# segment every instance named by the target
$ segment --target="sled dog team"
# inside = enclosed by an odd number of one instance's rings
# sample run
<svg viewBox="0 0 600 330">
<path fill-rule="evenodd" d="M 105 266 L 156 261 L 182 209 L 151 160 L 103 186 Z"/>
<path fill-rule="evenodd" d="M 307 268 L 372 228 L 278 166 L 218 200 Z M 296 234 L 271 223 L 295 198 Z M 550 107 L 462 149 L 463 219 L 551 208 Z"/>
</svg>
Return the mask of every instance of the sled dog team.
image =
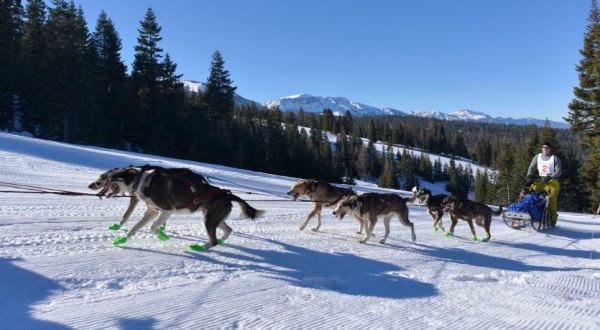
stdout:
<svg viewBox="0 0 600 330">
<path fill-rule="evenodd" d="M 233 231 L 225 222 L 231 211 L 233 202 L 239 204 L 242 213 L 246 218 L 255 219 L 261 217 L 265 211 L 255 209 L 245 201 L 228 190 L 211 185 L 205 177 L 186 168 L 167 168 L 150 165 L 116 168 L 101 174 L 99 178 L 88 186 L 91 190 L 100 190 L 97 196 L 110 198 L 122 193 L 131 195 L 130 203 L 119 224 L 110 226 L 110 230 L 118 230 L 127 222 L 136 206 L 141 201 L 145 204 L 146 210 L 142 218 L 128 231 L 126 236 L 117 237 L 112 243 L 116 246 L 123 244 L 145 226 L 152 223 L 151 229 L 161 241 L 170 239 L 164 230 L 166 222 L 172 214 L 186 214 L 202 211 L 209 242 L 204 245 L 194 244 L 189 246 L 191 250 L 199 251 L 208 249 L 224 242 Z M 433 195 L 430 190 L 413 188 L 411 198 L 404 198 L 392 193 L 364 193 L 358 196 L 352 189 L 338 187 L 327 182 L 314 180 L 300 180 L 286 193 L 295 200 L 301 196 L 306 196 L 313 204 L 313 209 L 299 227 L 302 231 L 313 217 L 317 216 L 317 225 L 311 230 L 318 231 L 321 225 L 321 212 L 323 208 L 330 208 L 338 220 L 349 214 L 359 222 L 358 234 L 365 234 L 359 243 L 366 243 L 370 238 L 379 217 L 383 217 L 385 230 L 384 236 L 379 242 L 383 245 L 390 234 L 389 225 L 392 218 L 397 217 L 403 225 L 410 228 L 412 242 L 416 240 L 414 225 L 409 219 L 407 203 L 418 201 L 426 206 L 429 213 L 432 217 L 434 230 L 443 229 L 442 218 L 445 212 L 450 214 L 451 225 L 445 236 L 452 236 L 459 218 L 466 221 L 470 228 L 473 240 L 478 240 L 473 223 L 484 228 L 486 235 L 481 241 L 486 241 L 491 238 L 490 227 L 492 215 L 501 215 L 502 208 L 494 212 L 486 205 L 468 200 L 459 199 L 441 194 Z M 216 228 L 220 228 L 224 235 L 217 239 Z"/>
</svg>

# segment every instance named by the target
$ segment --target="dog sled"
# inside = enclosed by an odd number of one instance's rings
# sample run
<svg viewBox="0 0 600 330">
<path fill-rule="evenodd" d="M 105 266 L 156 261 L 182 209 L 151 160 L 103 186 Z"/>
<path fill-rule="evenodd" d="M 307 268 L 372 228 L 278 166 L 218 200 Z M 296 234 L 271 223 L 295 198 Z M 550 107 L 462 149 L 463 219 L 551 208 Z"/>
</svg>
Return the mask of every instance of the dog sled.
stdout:
<svg viewBox="0 0 600 330">
<path fill-rule="evenodd" d="M 548 208 L 550 196 L 544 192 L 523 192 L 520 199 L 516 202 L 512 204 L 503 212 L 502 217 L 505 223 L 509 228 L 516 229 L 522 229 L 530 226 L 537 231 L 542 231 L 555 227 L 553 226 Z"/>
</svg>

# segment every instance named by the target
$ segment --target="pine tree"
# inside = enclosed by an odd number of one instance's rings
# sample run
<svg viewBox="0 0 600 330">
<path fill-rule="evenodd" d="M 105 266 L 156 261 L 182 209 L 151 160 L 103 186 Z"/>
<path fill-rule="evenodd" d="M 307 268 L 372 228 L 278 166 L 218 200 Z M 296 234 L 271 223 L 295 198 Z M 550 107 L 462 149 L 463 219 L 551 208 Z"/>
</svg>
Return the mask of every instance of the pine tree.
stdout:
<svg viewBox="0 0 600 330">
<path fill-rule="evenodd" d="M 18 87 L 20 84 L 21 66 L 19 61 L 21 48 L 20 42 L 23 30 L 23 9 L 19 0 L 2 0 L 0 3 L 0 129 L 14 129 L 14 122 L 16 113 L 14 103 L 18 93 Z"/>
<path fill-rule="evenodd" d="M 561 159 L 562 173 L 560 181 L 561 185 L 560 197 L 558 200 L 558 206 L 560 210 L 569 211 L 579 211 L 587 209 L 590 207 L 588 194 L 584 188 L 580 177 L 577 170 L 581 167 L 579 162 L 571 151 L 565 157 Z M 587 170 L 581 169 L 585 172 Z M 596 167 L 596 173 L 598 168 Z"/>
<path fill-rule="evenodd" d="M 102 11 L 97 21 L 96 27 L 92 37 L 93 45 L 98 60 L 97 65 L 97 74 L 96 79 L 98 86 L 98 110 L 95 117 L 91 118 L 91 124 L 101 133 L 98 137 L 98 144 L 116 147 L 124 142 L 126 133 L 126 124 L 123 120 L 116 123 L 113 120 L 120 115 L 125 116 L 129 116 L 126 98 L 126 84 L 127 82 L 126 67 L 121 58 L 120 52 L 122 48 L 121 40 L 112 22 L 104 11 Z M 104 133 L 111 130 L 111 134 Z"/>
<path fill-rule="evenodd" d="M 207 110 L 207 116 L 211 126 L 212 142 L 221 144 L 220 145 L 217 159 L 226 159 L 231 149 L 231 125 L 233 118 L 235 88 L 229 74 L 224 66 L 225 62 L 219 50 L 213 54 L 206 90 L 204 97 Z"/>
<path fill-rule="evenodd" d="M 48 82 L 47 65 L 47 51 L 45 23 L 46 23 L 46 6 L 44 0 L 28 0 L 25 13 L 26 19 L 23 28 L 23 35 L 21 44 L 22 83 L 19 95 L 23 98 L 23 112 L 22 123 L 23 129 L 36 135 L 42 135 L 44 127 L 42 120 L 50 113 L 46 100 Z"/>
<path fill-rule="evenodd" d="M 416 167 L 413 164 L 412 158 L 410 154 L 404 149 L 399 161 L 398 170 L 400 177 L 401 184 L 401 188 L 408 190 L 412 189 L 413 187 L 418 185 L 418 179 L 415 172 Z"/>
<path fill-rule="evenodd" d="M 600 115 L 600 83 L 597 72 L 600 61 L 598 54 L 600 50 L 600 12 L 596 0 L 592 0 L 590 11 L 588 18 L 588 23 L 584 37 L 583 47 L 580 51 L 582 58 L 576 68 L 579 76 L 579 85 L 573 88 L 574 98 L 569 105 L 569 116 L 565 119 L 571 124 L 571 128 L 573 132 L 582 134 L 586 137 L 594 137 L 600 135 L 600 123 L 598 119 Z M 593 141 L 586 141 L 589 143 Z"/>
<path fill-rule="evenodd" d="M 390 146 L 387 153 L 386 153 L 383 170 L 379 178 L 378 183 L 379 187 L 397 189 L 399 188 L 397 180 L 396 181 L 395 170 L 393 160 L 393 152 L 391 146 Z"/>
<path fill-rule="evenodd" d="M 346 132 L 352 132 L 354 127 L 353 119 L 351 114 L 350 111 L 347 110 L 344 115 L 343 120 L 343 126 Z"/>
<path fill-rule="evenodd" d="M 468 193 L 468 182 L 465 182 L 463 175 L 463 171 L 462 166 L 457 168 L 456 163 L 454 159 L 454 155 L 451 155 L 449 166 L 448 174 L 449 178 L 446 190 L 456 197 L 461 198 L 466 198 Z"/>
<path fill-rule="evenodd" d="M 513 165 L 513 159 L 511 150 L 509 145 L 504 144 L 500 147 L 498 159 L 498 177 L 495 183 L 496 183 L 494 201 L 501 204 L 506 205 L 510 204 L 515 191 L 520 189 L 520 187 L 511 186 L 511 182 Z"/>
<path fill-rule="evenodd" d="M 579 86 L 574 87 L 574 98 L 569 105 L 570 113 L 566 119 L 571 125 L 571 130 L 583 137 L 582 142 L 588 149 L 589 155 L 583 164 L 579 172 L 582 183 L 590 197 L 590 200 L 594 207 L 600 203 L 600 177 L 598 170 L 600 166 L 600 79 L 598 75 L 598 68 L 600 64 L 600 15 L 600 11 L 596 0 L 592 0 L 586 32 L 584 36 L 583 47 L 580 51 L 582 58 L 576 68 L 579 76 Z"/>
<path fill-rule="evenodd" d="M 537 154 L 539 151 L 540 143 L 539 138 L 538 129 L 536 126 L 532 125 L 530 128 L 526 145 L 526 150 L 527 154 L 531 155 L 530 158 Z"/>
<path fill-rule="evenodd" d="M 442 166 L 441 164 L 441 160 L 439 157 L 434 161 L 433 172 L 433 176 L 434 182 L 437 181 L 441 181 L 444 179 Z"/>
<path fill-rule="evenodd" d="M 148 7 L 144 19 L 140 23 L 140 27 L 138 30 L 139 35 L 137 39 L 137 44 L 135 47 L 135 52 L 132 70 L 132 79 L 136 86 L 148 86 L 148 88 L 154 87 L 158 82 L 162 70 L 161 63 L 163 49 L 157 45 L 162 39 L 160 33 L 162 29 L 158 23 L 157 18 L 152 9 Z"/>
<path fill-rule="evenodd" d="M 368 134 L 367 138 L 369 139 L 370 143 L 376 143 L 378 140 L 377 130 L 375 126 L 375 123 L 373 119 L 371 119 L 369 123 L 368 130 Z"/>
<path fill-rule="evenodd" d="M 511 176 L 509 180 L 509 186 L 513 188 L 510 190 L 510 200 L 512 201 L 516 200 L 521 190 L 525 187 L 526 183 L 526 176 L 528 169 L 530 163 L 533 156 L 529 151 L 528 144 L 524 146 L 519 146 L 514 148 L 515 152 L 514 153 L 513 165 L 511 171 Z"/>
<path fill-rule="evenodd" d="M 333 132 L 334 130 L 334 126 L 335 118 L 331 109 L 327 108 L 325 108 L 322 112 L 321 114 L 322 128 L 324 131 Z"/>
<path fill-rule="evenodd" d="M 455 136 L 452 146 L 453 153 L 461 157 L 469 158 L 469 154 L 465 145 L 464 139 L 462 135 L 460 133 L 456 135 Z"/>
<path fill-rule="evenodd" d="M 475 194 L 474 198 L 476 202 L 485 203 L 488 199 L 488 181 L 487 170 L 483 173 L 477 168 L 475 179 L 475 185 L 474 194 Z"/>
<path fill-rule="evenodd" d="M 87 84 L 91 79 L 90 67 L 94 66 L 89 61 L 90 50 L 89 35 L 82 11 L 75 8 L 74 2 L 67 3 L 63 0 L 53 0 L 53 7 L 49 9 L 49 13 L 46 28 L 47 61 L 45 69 L 48 79 L 52 83 L 46 86 L 48 93 L 44 101 L 52 111 L 46 113 L 47 123 L 45 133 L 46 137 L 59 139 L 63 141 L 76 141 L 81 138 L 82 120 L 89 109 L 88 88 Z"/>
</svg>

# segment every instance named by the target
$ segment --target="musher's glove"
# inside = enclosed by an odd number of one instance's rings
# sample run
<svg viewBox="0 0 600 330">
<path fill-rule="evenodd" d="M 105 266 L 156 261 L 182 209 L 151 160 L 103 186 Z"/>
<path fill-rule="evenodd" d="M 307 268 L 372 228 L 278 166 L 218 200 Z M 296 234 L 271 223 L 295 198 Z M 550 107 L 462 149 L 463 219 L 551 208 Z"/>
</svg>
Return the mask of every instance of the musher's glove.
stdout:
<svg viewBox="0 0 600 330">
<path fill-rule="evenodd" d="M 552 178 L 549 176 L 547 176 L 543 178 L 542 182 L 545 184 L 549 182 Z"/>
<path fill-rule="evenodd" d="M 531 175 L 529 176 L 527 176 L 526 182 L 526 186 L 531 186 L 534 182 L 535 181 L 535 177 Z"/>
</svg>

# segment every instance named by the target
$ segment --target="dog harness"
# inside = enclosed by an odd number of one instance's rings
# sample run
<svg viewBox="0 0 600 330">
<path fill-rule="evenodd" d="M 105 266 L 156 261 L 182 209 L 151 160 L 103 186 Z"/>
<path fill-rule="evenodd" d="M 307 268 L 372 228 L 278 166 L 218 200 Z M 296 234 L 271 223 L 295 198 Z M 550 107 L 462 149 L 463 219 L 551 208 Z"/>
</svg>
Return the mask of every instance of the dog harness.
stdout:
<svg viewBox="0 0 600 330">
<path fill-rule="evenodd" d="M 175 208 L 180 209 L 187 209 L 185 208 L 193 209 L 207 199 L 221 194 L 231 194 L 231 191 L 224 189 L 213 187 L 206 192 L 199 194 L 196 193 L 194 188 L 192 184 L 188 182 L 190 189 L 194 195 L 194 197 L 191 202 L 185 204 Z"/>
</svg>

